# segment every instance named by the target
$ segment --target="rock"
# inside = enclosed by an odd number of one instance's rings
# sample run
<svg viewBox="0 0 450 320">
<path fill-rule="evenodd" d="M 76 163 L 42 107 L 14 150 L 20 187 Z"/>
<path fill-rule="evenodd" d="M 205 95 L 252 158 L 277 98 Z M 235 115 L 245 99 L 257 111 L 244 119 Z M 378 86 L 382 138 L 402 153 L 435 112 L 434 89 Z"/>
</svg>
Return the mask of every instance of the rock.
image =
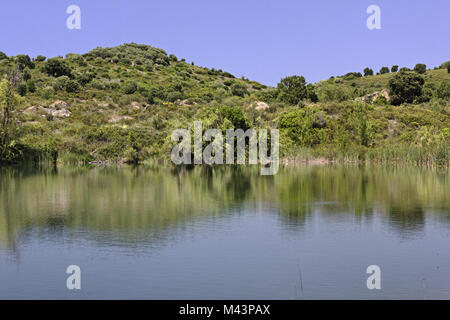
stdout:
<svg viewBox="0 0 450 320">
<path fill-rule="evenodd" d="M 66 109 L 69 105 L 69 104 L 63 101 L 59 100 L 56 101 L 49 106 L 50 109 Z"/>
<path fill-rule="evenodd" d="M 372 93 L 367 95 L 363 97 L 357 98 L 357 100 L 371 103 L 375 101 L 376 99 L 380 97 L 383 97 L 387 100 L 385 101 L 390 101 L 390 96 L 388 90 L 384 89 L 381 91 Z"/>
<path fill-rule="evenodd" d="M 257 101 L 253 103 L 252 106 L 255 110 L 265 110 L 269 108 L 269 105 L 266 103 L 261 101 Z"/>
<path fill-rule="evenodd" d="M 138 103 L 140 102 L 134 101 L 131 103 L 131 106 L 137 109 L 142 109 L 143 107 Z"/>
<path fill-rule="evenodd" d="M 114 115 L 110 117 L 108 121 L 110 123 L 115 123 L 119 122 L 123 120 L 129 120 L 134 119 L 130 116 L 122 116 Z"/>
<path fill-rule="evenodd" d="M 44 107 L 42 106 L 31 106 L 27 108 L 22 112 L 25 114 L 30 114 L 34 113 L 38 111 L 43 111 L 44 109 Z"/>
</svg>

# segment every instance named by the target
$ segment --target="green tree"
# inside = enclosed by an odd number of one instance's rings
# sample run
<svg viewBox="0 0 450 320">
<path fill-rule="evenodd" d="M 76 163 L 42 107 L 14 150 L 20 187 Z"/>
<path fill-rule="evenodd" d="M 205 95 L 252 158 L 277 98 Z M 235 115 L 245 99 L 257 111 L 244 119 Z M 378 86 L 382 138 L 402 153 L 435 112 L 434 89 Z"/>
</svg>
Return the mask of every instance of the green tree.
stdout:
<svg viewBox="0 0 450 320">
<path fill-rule="evenodd" d="M 281 101 L 292 104 L 297 104 L 301 101 L 307 97 L 307 93 L 306 82 L 305 78 L 302 76 L 297 76 L 292 76 L 286 77 L 282 79 L 279 84 L 278 82 L 277 88 L 279 92 L 278 96 Z"/>
<path fill-rule="evenodd" d="M 367 67 L 364 69 L 364 76 L 370 76 L 374 74 L 373 70 L 371 68 Z"/>
<path fill-rule="evenodd" d="M 424 84 L 424 80 L 423 77 L 417 74 L 409 72 L 400 72 L 390 79 L 389 83 L 389 87 L 391 95 L 391 105 L 399 105 L 403 103 L 411 103 L 418 97 L 422 96 L 422 88 Z"/>
<path fill-rule="evenodd" d="M 419 63 L 415 65 L 414 70 L 415 71 L 420 74 L 422 74 L 426 72 L 426 65 L 424 64 Z"/>
<path fill-rule="evenodd" d="M 391 69 L 391 72 L 394 73 L 398 71 L 399 66 L 397 65 L 393 65 Z"/>
<path fill-rule="evenodd" d="M 15 80 L 15 76 L 13 73 L 9 80 L 5 79 L 0 81 L 0 106 L 1 110 L 0 115 L 1 120 L 0 149 L 0 160 L 8 160 L 11 158 L 10 149 L 11 143 L 13 140 L 13 134 L 15 121 L 13 121 L 12 117 L 14 114 L 14 109 L 19 104 L 20 98 L 15 92 L 15 88 L 13 83 Z M 12 82 L 10 80 L 14 80 Z"/>
<path fill-rule="evenodd" d="M 17 55 L 15 59 L 16 63 L 18 66 L 20 70 L 24 70 L 27 67 L 31 69 L 34 69 L 35 66 L 31 59 L 28 55 Z"/>
<path fill-rule="evenodd" d="M 43 68 L 43 71 L 49 75 L 55 77 L 66 76 L 70 77 L 71 75 L 71 71 L 70 69 L 65 62 L 61 57 L 56 57 L 54 58 L 48 59 Z"/>
<path fill-rule="evenodd" d="M 388 72 L 390 71 L 388 67 L 384 66 L 380 69 L 379 73 L 382 74 L 390 73 Z"/>
<path fill-rule="evenodd" d="M 42 62 L 46 60 L 46 57 L 41 55 L 38 55 L 35 59 L 35 61 L 40 62 Z"/>
</svg>

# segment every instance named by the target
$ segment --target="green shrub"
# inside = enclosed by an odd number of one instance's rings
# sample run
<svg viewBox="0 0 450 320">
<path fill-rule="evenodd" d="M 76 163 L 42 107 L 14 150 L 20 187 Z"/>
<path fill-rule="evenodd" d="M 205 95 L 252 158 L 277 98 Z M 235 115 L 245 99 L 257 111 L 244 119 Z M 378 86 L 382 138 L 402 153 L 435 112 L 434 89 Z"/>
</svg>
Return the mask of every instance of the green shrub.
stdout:
<svg viewBox="0 0 450 320">
<path fill-rule="evenodd" d="M 54 82 L 53 83 L 53 88 L 56 92 L 57 91 L 65 90 L 67 82 L 69 81 L 69 77 L 65 76 L 61 76 L 57 78 L 56 78 Z"/>
<path fill-rule="evenodd" d="M 46 60 L 46 57 L 41 55 L 38 55 L 35 59 L 35 61 L 40 62 L 42 62 Z"/>
<path fill-rule="evenodd" d="M 34 81 L 33 80 L 29 80 L 25 83 L 27 84 L 27 88 L 29 92 L 34 93 L 36 90 L 36 86 Z"/>
<path fill-rule="evenodd" d="M 35 65 L 32 61 L 30 57 L 27 55 L 17 55 L 15 59 L 16 63 L 21 70 L 25 69 L 27 67 L 31 69 L 34 69 Z"/>
<path fill-rule="evenodd" d="M 137 88 L 137 84 L 135 82 L 131 81 L 126 81 L 122 88 L 122 89 L 125 94 L 132 94 L 136 92 Z"/>
<path fill-rule="evenodd" d="M 366 67 L 364 70 L 364 76 L 370 76 L 374 74 L 373 70 L 370 68 Z"/>
<path fill-rule="evenodd" d="M 384 66 L 380 69 L 379 73 L 381 74 L 385 74 L 390 72 L 389 68 L 385 66 Z"/>
<path fill-rule="evenodd" d="M 27 87 L 26 83 L 23 82 L 21 83 L 17 86 L 17 91 L 19 95 L 24 96 L 26 95 L 27 91 Z"/>
<path fill-rule="evenodd" d="M 234 96 L 238 96 L 243 97 L 247 94 L 248 94 L 248 92 L 245 86 L 239 83 L 234 83 L 231 87 L 231 91 Z"/>
<path fill-rule="evenodd" d="M 65 88 L 66 92 L 71 93 L 75 93 L 79 91 L 79 83 L 77 81 L 73 80 L 68 80 L 65 85 Z"/>
<path fill-rule="evenodd" d="M 47 60 L 42 70 L 50 76 L 57 77 L 65 76 L 70 77 L 71 75 L 71 71 L 70 69 L 65 62 L 61 57 L 56 57 Z"/>
<path fill-rule="evenodd" d="M 400 72 L 390 79 L 389 83 L 389 87 L 391 95 L 391 104 L 395 105 L 399 105 L 403 103 L 411 103 L 418 97 L 422 96 L 422 88 L 424 84 L 424 80 L 422 76 L 409 72 Z"/>
<path fill-rule="evenodd" d="M 426 65 L 424 64 L 419 63 L 415 65 L 414 70 L 416 72 L 420 74 L 422 74 L 426 72 Z"/>
<path fill-rule="evenodd" d="M 450 82 L 449 80 L 445 80 L 443 81 L 442 81 L 436 91 L 436 94 L 438 98 L 445 99 L 450 99 Z"/>
<path fill-rule="evenodd" d="M 303 76 L 297 76 L 292 76 L 286 77 L 282 79 L 279 84 L 278 82 L 277 88 L 279 92 L 278 96 L 281 101 L 292 104 L 297 104 L 301 101 L 307 97 L 306 81 Z"/>
<path fill-rule="evenodd" d="M 399 66 L 397 65 L 393 65 L 391 69 L 391 72 L 394 73 L 398 71 Z"/>
</svg>

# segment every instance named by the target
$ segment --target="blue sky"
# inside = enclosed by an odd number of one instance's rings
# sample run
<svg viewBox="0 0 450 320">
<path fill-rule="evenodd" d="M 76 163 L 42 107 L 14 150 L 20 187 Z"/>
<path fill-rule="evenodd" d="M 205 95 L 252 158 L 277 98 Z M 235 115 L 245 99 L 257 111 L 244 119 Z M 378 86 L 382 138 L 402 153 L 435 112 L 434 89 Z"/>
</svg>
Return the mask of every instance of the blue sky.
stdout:
<svg viewBox="0 0 450 320">
<path fill-rule="evenodd" d="M 367 65 L 377 71 L 384 65 L 391 66 L 395 64 L 411 67 L 420 62 L 432 67 L 450 59 L 450 1 L 446 0 L 370 0 L 318 0 L 314 1 L 290 0 L 178 0 L 164 1 L 142 0 L 69 0 L 42 0 L 38 1 L 16 0 L 2 2 L 0 14 L 0 50 L 9 55 L 25 53 L 34 56 L 40 54 L 50 57 L 70 53 L 84 53 L 97 46 L 113 46 L 128 42 L 144 43 L 156 46 L 198 65 L 217 68 L 270 85 L 275 85 L 282 77 L 295 74 L 305 76 L 308 82 L 312 82 L 353 71 L 362 71 Z M 66 8 L 73 3 L 81 8 L 81 30 L 69 30 L 66 26 Z M 371 3 L 381 7 L 381 30 L 369 30 L 366 26 L 367 15 L 366 10 Z"/>
</svg>

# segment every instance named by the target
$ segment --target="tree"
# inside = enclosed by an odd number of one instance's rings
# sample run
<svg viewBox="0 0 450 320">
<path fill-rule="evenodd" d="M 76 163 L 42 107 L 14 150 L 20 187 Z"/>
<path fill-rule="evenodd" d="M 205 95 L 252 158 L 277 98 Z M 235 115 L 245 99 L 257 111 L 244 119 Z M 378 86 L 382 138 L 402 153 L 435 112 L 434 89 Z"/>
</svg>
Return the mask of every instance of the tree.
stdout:
<svg viewBox="0 0 450 320">
<path fill-rule="evenodd" d="M 8 57 L 5 53 L 0 51 L 0 60 L 8 59 Z"/>
<path fill-rule="evenodd" d="M 394 73 L 398 71 L 399 66 L 397 65 L 393 65 L 391 69 L 391 72 Z"/>
<path fill-rule="evenodd" d="M 306 79 L 302 76 L 292 76 L 286 77 L 282 79 L 279 84 L 278 82 L 277 88 L 279 92 L 279 96 L 280 100 L 292 104 L 298 104 L 302 100 L 306 98 L 307 96 Z"/>
<path fill-rule="evenodd" d="M 414 70 L 415 71 L 420 74 L 422 74 L 426 72 L 426 65 L 424 64 L 419 63 L 415 65 Z"/>
<path fill-rule="evenodd" d="M 364 76 L 370 76 L 374 74 L 373 70 L 370 68 L 366 67 L 364 70 Z"/>
<path fill-rule="evenodd" d="M 40 62 L 42 62 L 46 60 L 46 57 L 41 55 L 38 55 L 35 59 L 35 61 Z"/>
<path fill-rule="evenodd" d="M 384 66 L 380 69 L 379 73 L 382 74 L 390 73 L 388 72 L 390 71 L 388 67 Z"/>
<path fill-rule="evenodd" d="M 54 57 L 56 58 L 52 58 L 48 59 L 43 68 L 43 71 L 49 75 L 55 77 L 66 76 L 70 77 L 71 75 L 71 71 L 70 69 L 65 62 L 61 57 Z"/>
<path fill-rule="evenodd" d="M 127 82 L 126 82 L 123 87 L 123 90 L 125 94 L 132 94 L 136 92 L 137 88 L 137 84 L 135 82 L 131 81 Z"/>
<path fill-rule="evenodd" d="M 31 59 L 28 55 L 17 55 L 15 61 L 16 59 L 16 64 L 17 64 L 20 70 L 22 70 L 26 68 L 27 67 L 31 69 L 34 69 L 35 66 Z"/>
<path fill-rule="evenodd" d="M 9 160 L 11 157 L 10 152 L 10 144 L 13 136 L 13 132 L 15 121 L 13 121 L 12 117 L 15 106 L 17 106 L 19 102 L 20 98 L 15 92 L 15 86 L 17 82 L 20 77 L 16 70 L 10 72 L 8 79 L 4 79 L 0 81 L 0 106 L 1 110 L 0 115 L 1 120 L 0 137 L 0 160 Z"/>
<path fill-rule="evenodd" d="M 411 103 L 418 97 L 422 96 L 422 88 L 424 84 L 424 80 L 423 77 L 417 74 L 409 72 L 400 72 L 390 79 L 389 84 L 390 91 L 391 95 L 391 105 L 399 105 L 403 103 Z"/>
<path fill-rule="evenodd" d="M 450 73 L 450 64 L 448 64 L 447 67 L 447 72 Z"/>
</svg>

